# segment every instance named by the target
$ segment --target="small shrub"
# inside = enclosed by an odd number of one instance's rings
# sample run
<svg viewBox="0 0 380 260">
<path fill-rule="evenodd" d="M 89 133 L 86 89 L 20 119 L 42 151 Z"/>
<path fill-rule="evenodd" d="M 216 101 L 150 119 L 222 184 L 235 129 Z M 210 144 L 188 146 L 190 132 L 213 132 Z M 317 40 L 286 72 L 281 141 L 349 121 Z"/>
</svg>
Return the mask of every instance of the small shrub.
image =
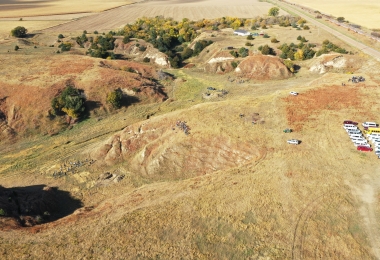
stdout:
<svg viewBox="0 0 380 260">
<path fill-rule="evenodd" d="M 269 38 L 271 37 L 267 34 L 264 34 L 263 38 Z"/>
<path fill-rule="evenodd" d="M 139 47 L 141 45 L 138 43 L 137 42 L 136 47 Z"/>
<path fill-rule="evenodd" d="M 238 66 L 238 63 L 234 61 L 233 62 L 232 60 L 231 65 L 234 69 Z"/>
<path fill-rule="evenodd" d="M 253 40 L 254 39 L 252 35 L 248 35 L 247 38 L 247 40 Z"/>
<path fill-rule="evenodd" d="M 293 74 L 294 72 L 295 71 L 293 62 L 290 60 L 283 60 L 284 64 L 289 70 L 289 72 L 290 70 Z"/>
<path fill-rule="evenodd" d="M 34 46 L 35 50 L 37 47 L 38 46 Z"/>
<path fill-rule="evenodd" d="M 4 209 L 0 208 L 0 216 L 6 216 L 6 211 Z"/>
<path fill-rule="evenodd" d="M 246 41 L 245 46 L 253 46 L 253 44 L 249 42 L 247 42 Z"/>
<path fill-rule="evenodd" d="M 117 109 L 121 107 L 122 105 L 123 94 L 120 88 L 119 88 L 107 94 L 107 102 L 113 106 L 113 107 Z"/>
<path fill-rule="evenodd" d="M 302 28 L 305 30 L 310 30 L 309 26 L 306 25 Z"/>
<path fill-rule="evenodd" d="M 139 51 L 143 52 L 147 49 L 146 46 L 140 46 L 139 49 Z"/>
<path fill-rule="evenodd" d="M 84 29 L 83 34 L 87 34 L 87 31 L 85 30 Z"/>
<path fill-rule="evenodd" d="M 271 38 L 271 43 L 278 43 L 279 41 L 275 38 Z"/>
<path fill-rule="evenodd" d="M 23 18 L 19 18 L 19 21 L 23 21 Z"/>
<path fill-rule="evenodd" d="M 143 62 L 148 63 L 150 62 L 150 58 L 146 57 L 143 59 Z"/>
<path fill-rule="evenodd" d="M 61 39 L 65 37 L 61 34 L 59 34 L 58 37 L 58 39 Z"/>
<path fill-rule="evenodd" d="M 15 51 L 19 50 L 19 46 L 17 44 L 14 48 Z"/>
<path fill-rule="evenodd" d="M 98 31 L 95 30 L 93 33 L 94 34 L 98 34 Z"/>
</svg>

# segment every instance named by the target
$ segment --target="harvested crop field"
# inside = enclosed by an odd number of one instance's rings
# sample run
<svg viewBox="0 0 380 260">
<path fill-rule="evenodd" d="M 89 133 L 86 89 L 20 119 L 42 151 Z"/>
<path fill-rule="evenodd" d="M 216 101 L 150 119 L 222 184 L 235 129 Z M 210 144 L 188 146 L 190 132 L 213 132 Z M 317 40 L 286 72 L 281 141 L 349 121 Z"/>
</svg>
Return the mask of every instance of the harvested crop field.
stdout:
<svg viewBox="0 0 380 260">
<path fill-rule="evenodd" d="M 1 18 L 8 17 L 15 17 L 38 16 L 42 15 L 63 14 L 79 13 L 92 12 L 98 12 L 109 9 L 124 5 L 125 5 L 140 1 L 138 0 L 121 0 L 101 1 L 101 0 L 83 1 L 63 0 L 59 1 L 39 1 L 17 0 L 19 1 L 11 0 L 6 1 L 1 1 L 0 6 L 1 11 L 0 16 Z"/>
<path fill-rule="evenodd" d="M 324 13 L 338 17 L 342 16 L 351 23 L 359 24 L 368 28 L 379 28 L 380 22 L 380 2 L 377 0 L 368 0 L 364 2 L 356 0 L 338 0 L 334 1 L 324 0 L 319 1 L 307 0 L 288 0 L 288 2 L 296 3 L 304 6 L 309 7 Z"/>
<path fill-rule="evenodd" d="M 233 2 L 225 0 L 220 1 L 214 0 L 206 1 L 185 1 L 187 2 L 178 1 L 149 1 L 121 7 L 80 19 L 76 21 L 47 30 L 60 32 L 65 31 L 88 30 L 88 31 L 99 30 L 107 30 L 119 28 L 128 23 L 132 23 L 137 19 L 141 17 L 151 17 L 160 16 L 171 17 L 176 20 L 181 20 L 188 17 L 191 20 L 196 20 L 217 18 L 227 16 L 245 18 L 251 18 L 257 16 L 266 14 L 273 5 L 264 2 L 243 0 L 239 0 Z"/>
</svg>

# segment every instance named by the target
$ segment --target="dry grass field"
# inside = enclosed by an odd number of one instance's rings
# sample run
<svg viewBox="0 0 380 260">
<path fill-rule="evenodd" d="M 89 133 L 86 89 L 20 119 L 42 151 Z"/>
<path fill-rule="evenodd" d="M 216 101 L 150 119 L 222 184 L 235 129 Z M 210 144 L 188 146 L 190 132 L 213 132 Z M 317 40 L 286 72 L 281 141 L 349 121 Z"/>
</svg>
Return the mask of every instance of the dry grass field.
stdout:
<svg viewBox="0 0 380 260">
<path fill-rule="evenodd" d="M 31 33 L 33 32 L 45 29 L 54 26 L 64 23 L 69 21 L 56 20 L 48 21 L 50 20 L 36 21 L 21 21 L 23 22 L 17 21 L 10 21 L 12 20 L 4 21 L 0 20 L 0 40 L 2 40 L 6 38 L 9 38 L 11 30 L 16 27 L 19 26 L 23 26 L 29 30 L 27 31 Z"/>
<path fill-rule="evenodd" d="M 0 2 L 0 18 L 10 17 L 14 17 L 18 18 L 25 17 L 46 15 L 61 14 L 83 13 L 92 12 L 98 12 L 113 8 L 124 5 L 127 5 L 132 3 L 139 2 L 139 0 L 120 0 L 102 1 L 98 0 L 86 1 L 75 1 L 71 0 L 55 1 L 37 1 L 33 2 L 26 0 L 22 0 L 18 1 L 14 0 L 9 0 Z"/>
<path fill-rule="evenodd" d="M 126 24 L 134 22 L 137 18 L 144 17 L 153 17 L 161 15 L 167 17 L 171 17 L 176 20 L 180 20 L 187 17 L 191 20 L 196 20 L 218 18 L 226 16 L 235 17 L 250 18 L 266 14 L 272 6 L 271 4 L 264 2 L 244 0 L 240 0 L 232 2 L 227 0 L 189 1 L 157 1 L 153 0 L 144 2 L 118 8 L 80 19 L 80 20 L 71 22 L 66 25 L 58 26 L 48 31 L 69 31 L 86 30 L 90 31 L 97 30 L 110 30 L 122 27 Z"/>
<path fill-rule="evenodd" d="M 346 18 L 349 22 L 361 25 L 368 28 L 373 29 L 380 29 L 380 19 L 379 15 L 380 11 L 380 2 L 376 0 L 369 0 L 364 2 L 359 0 L 338 0 L 334 1 L 324 0 L 319 1 L 307 0 L 288 0 L 288 2 L 299 4 L 304 6 L 309 7 L 324 13 L 339 17 L 341 16 Z"/>
<path fill-rule="evenodd" d="M 11 39 L 0 44 L 0 84 L 0 111 L 11 111 L 8 123 L 20 128 L 28 124 L 37 126 L 14 144 L 0 142 L 0 186 L 5 188 L 47 185 L 68 193 L 82 203 L 81 208 L 54 221 L 31 227 L 22 227 L 0 215 L 0 259 L 317 259 L 380 259 L 380 193 L 379 160 L 373 152 L 358 152 L 341 126 L 343 120 L 379 122 L 380 63 L 362 55 L 344 55 L 351 63 L 341 69 L 324 74 L 312 73 L 308 69 L 316 60 L 296 61 L 301 70 L 287 80 L 265 80 L 249 79 L 242 83 L 229 80 L 238 76 L 234 73 L 206 73 L 202 68 L 212 54 L 224 50 L 226 46 L 243 47 L 247 41 L 245 37 L 233 36 L 230 28 L 219 32 L 205 33 L 199 38 L 216 41 L 190 62 L 196 65 L 189 69 L 165 69 L 176 78 L 172 80 L 156 80 L 156 67 L 123 60 L 104 60 L 80 56 L 82 49 L 76 48 L 69 52 L 58 54 L 47 45 L 56 40 L 58 31 L 37 35 L 30 39 Z M 88 99 L 103 107 L 106 91 L 117 87 L 128 88 L 148 85 L 158 81 L 169 98 L 164 101 L 140 95 L 142 101 L 109 113 L 103 108 L 91 111 L 90 117 L 52 136 L 39 131 L 51 122 L 48 113 L 51 97 L 69 80 L 84 90 Z M 265 32 L 281 41 L 275 44 L 260 36 L 252 41 L 251 56 L 260 45 L 268 44 L 274 48 L 283 43 L 295 42 L 298 35 L 304 36 L 310 43 L 320 44 L 325 38 L 350 51 L 349 46 L 312 26 L 309 30 L 298 30 L 274 26 Z M 91 158 L 96 162 L 79 167 L 77 172 L 54 178 L 53 173 L 69 162 Z M 106 172 L 125 176 L 120 182 L 104 184 L 98 177 Z M 227 95 L 204 98 L 210 86 L 227 91 Z M 99 30 L 100 23 L 92 25 L 83 18 L 75 29 Z M 189 136 L 175 126 L 178 120 L 185 121 L 191 130 Z M 359 84 L 347 83 L 352 74 L 366 77 L 366 81 Z M 301 145 L 289 145 L 286 141 L 293 138 L 301 140 Z M 231 8 L 231 2 L 220 2 L 219 8 Z M 193 2 L 186 2 L 183 8 L 196 8 Z M 140 72 L 135 74 L 123 69 L 128 67 Z M 293 133 L 282 133 L 288 127 L 295 129 Z M 299 96 L 289 96 L 290 91 L 300 92 Z M 11 48 L 18 43 L 21 48 L 16 52 Z M 203 1 L 203 10 L 207 11 L 207 1 Z M 350 67 L 352 62 L 362 66 Z M 64 27 L 57 27 L 61 33 Z"/>
</svg>

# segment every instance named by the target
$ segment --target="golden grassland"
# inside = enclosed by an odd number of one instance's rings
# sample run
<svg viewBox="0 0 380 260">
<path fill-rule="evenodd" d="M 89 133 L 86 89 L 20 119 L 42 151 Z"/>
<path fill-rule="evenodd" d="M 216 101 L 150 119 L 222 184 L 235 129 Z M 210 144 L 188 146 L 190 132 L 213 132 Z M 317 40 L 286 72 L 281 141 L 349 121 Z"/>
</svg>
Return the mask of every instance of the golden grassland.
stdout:
<svg viewBox="0 0 380 260">
<path fill-rule="evenodd" d="M 64 14 L 81 13 L 94 12 L 98 12 L 113 8 L 124 5 L 125 5 L 140 1 L 138 0 L 119 0 L 103 1 L 99 0 L 85 1 L 75 1 L 71 0 L 55 1 L 41 1 L 37 3 L 30 4 L 28 0 L 21 0 L 16 3 L 8 4 L 0 4 L 0 18 L 9 17 L 20 17 L 38 16 L 45 15 Z"/>
<path fill-rule="evenodd" d="M 376 97 L 380 94 L 378 70 L 380 65 L 368 58 L 361 70 L 355 72 L 366 78 L 366 82 L 342 87 L 341 82 L 347 82 L 349 69 L 341 73 L 313 74 L 307 70 L 312 61 L 300 61 L 301 70 L 289 80 L 267 81 L 251 80 L 243 84 L 231 83 L 227 75 L 208 74 L 195 69 L 166 70 L 179 79 L 165 86 L 169 99 L 162 103 L 134 105 L 121 109 L 99 121 L 94 116 L 55 136 L 35 136 L 21 141 L 11 146 L 2 146 L 0 182 L 3 187 L 25 186 L 42 184 L 68 191 L 87 208 L 54 222 L 20 230 L 0 231 L 0 255 L 2 259 L 40 258 L 163 259 L 307 259 L 312 258 L 329 259 L 375 259 L 379 257 L 379 242 L 380 184 L 378 160 L 374 153 L 357 152 L 341 125 L 343 120 L 380 121 L 376 113 L 380 108 Z M 96 149 L 123 128 L 133 125 L 141 126 L 142 132 L 135 135 L 142 139 L 150 124 L 166 129 L 167 140 L 160 136 L 153 141 L 175 152 L 176 156 L 166 158 L 168 163 L 183 165 L 196 159 L 207 165 L 222 167 L 189 176 L 186 167 L 180 176 L 161 163 L 160 170 L 152 174 L 142 174 L 132 168 L 134 161 L 129 159 L 107 166 L 96 164 L 72 175 L 56 179 L 52 178 L 52 170 L 67 160 L 76 160 L 86 156 L 84 151 Z M 301 31 L 270 28 L 267 32 L 281 40 L 278 44 L 294 42 L 298 35 L 304 36 L 312 43 L 319 43 L 329 36 L 325 34 L 318 35 L 316 28 Z M 260 155 L 242 165 L 237 164 L 224 166 L 222 162 L 228 152 L 236 157 L 243 148 L 249 146 Z M 108 186 L 95 186 L 98 175 L 107 171 L 125 174 L 124 181 Z M 46 63 L 42 57 L 6 69 L 7 74 L 15 73 L 19 78 L 26 67 L 35 69 L 36 76 L 47 72 L 38 72 L 38 65 Z M 218 35 L 210 39 L 220 40 L 215 48 L 229 46 L 242 47 L 247 40 L 243 38 Z M 210 100 L 201 98 L 208 86 L 228 90 L 227 96 Z M 191 129 L 189 137 L 171 128 L 178 119 L 187 121 Z M 259 114 L 263 124 L 252 125 L 249 116 L 254 113 Z M 258 38 L 253 40 L 255 51 L 259 45 L 270 43 L 270 39 Z M 303 140 L 299 146 L 288 145 L 285 141 L 291 138 Z M 281 132 L 287 127 L 299 127 L 291 135 Z M 25 46 L 16 55 L 18 60 L 29 50 Z M 330 97 L 336 88 L 341 88 L 337 92 L 342 99 Z M 81 79 L 97 76 L 82 72 Z M 289 91 L 298 91 L 299 97 L 289 96 Z M 141 151 L 148 151 L 147 146 L 141 145 Z M 332 41 L 348 49 L 343 43 Z"/>
<path fill-rule="evenodd" d="M 319 1 L 307 0 L 289 0 L 288 2 L 299 4 L 304 6 L 309 7 L 324 13 L 332 15 L 338 17 L 343 17 L 351 23 L 358 24 L 368 28 L 375 29 L 380 29 L 380 18 L 379 14 L 380 10 L 380 2 L 376 0 L 369 0 L 364 2 L 359 0 L 338 0 L 334 1 L 324 0 Z"/>
</svg>

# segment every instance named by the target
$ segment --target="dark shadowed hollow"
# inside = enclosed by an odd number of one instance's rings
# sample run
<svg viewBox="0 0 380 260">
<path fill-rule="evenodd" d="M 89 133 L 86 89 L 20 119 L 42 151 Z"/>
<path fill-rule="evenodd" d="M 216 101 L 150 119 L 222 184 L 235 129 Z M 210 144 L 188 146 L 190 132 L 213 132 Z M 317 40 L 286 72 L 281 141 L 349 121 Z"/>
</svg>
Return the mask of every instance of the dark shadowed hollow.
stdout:
<svg viewBox="0 0 380 260">
<path fill-rule="evenodd" d="M 8 219 L 13 223 L 17 222 L 19 226 L 32 226 L 57 220 L 70 214 L 82 206 L 81 201 L 72 197 L 69 192 L 50 187 L 43 185 L 36 185 L 32 186 L 7 188 L 0 186 L 0 228 L 7 228 Z"/>
</svg>

